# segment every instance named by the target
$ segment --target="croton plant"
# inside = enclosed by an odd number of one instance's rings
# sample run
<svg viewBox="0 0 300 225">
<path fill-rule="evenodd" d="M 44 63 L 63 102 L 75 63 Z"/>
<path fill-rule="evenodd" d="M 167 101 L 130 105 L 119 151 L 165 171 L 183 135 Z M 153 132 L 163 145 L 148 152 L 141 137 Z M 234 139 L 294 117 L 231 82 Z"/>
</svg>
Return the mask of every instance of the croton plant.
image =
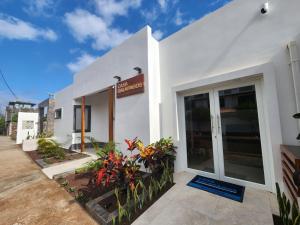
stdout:
<svg viewBox="0 0 300 225">
<path fill-rule="evenodd" d="M 164 138 L 155 143 L 145 146 L 142 141 L 137 138 L 132 140 L 126 139 L 125 141 L 128 146 L 127 150 L 130 151 L 129 156 L 125 156 L 121 153 L 117 151 L 113 148 L 108 152 L 106 148 L 106 154 L 102 154 L 99 160 L 101 161 L 100 165 L 97 172 L 96 171 L 97 177 L 96 181 L 98 185 L 102 185 L 109 186 L 110 184 L 114 184 L 120 187 L 128 184 L 132 191 L 140 178 L 141 174 L 139 171 L 142 163 L 146 169 L 150 169 L 151 173 L 160 172 L 166 165 L 169 167 L 173 167 L 173 162 L 174 162 L 176 153 L 174 145 L 171 138 L 165 139 Z M 133 151 L 138 152 L 133 155 Z"/>
</svg>

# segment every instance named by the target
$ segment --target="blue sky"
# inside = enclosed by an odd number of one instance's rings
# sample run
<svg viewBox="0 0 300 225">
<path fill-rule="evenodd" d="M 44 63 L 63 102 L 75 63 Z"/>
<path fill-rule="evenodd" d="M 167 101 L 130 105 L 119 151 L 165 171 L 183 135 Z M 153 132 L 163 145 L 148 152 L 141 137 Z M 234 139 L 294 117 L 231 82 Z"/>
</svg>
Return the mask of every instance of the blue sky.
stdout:
<svg viewBox="0 0 300 225">
<path fill-rule="evenodd" d="M 212 12 L 226 4 L 231 0 L 0 0 L 0 68 L 6 77 L 8 82 L 20 100 L 27 100 L 37 102 L 46 98 L 49 93 L 54 93 L 68 85 L 72 82 L 73 74 L 89 64 L 97 57 L 101 56 L 147 24 L 151 26 L 155 36 L 158 40 L 164 38 L 211 12 Z M 8 100 L 14 100 L 0 77 L 0 111 Z"/>
</svg>

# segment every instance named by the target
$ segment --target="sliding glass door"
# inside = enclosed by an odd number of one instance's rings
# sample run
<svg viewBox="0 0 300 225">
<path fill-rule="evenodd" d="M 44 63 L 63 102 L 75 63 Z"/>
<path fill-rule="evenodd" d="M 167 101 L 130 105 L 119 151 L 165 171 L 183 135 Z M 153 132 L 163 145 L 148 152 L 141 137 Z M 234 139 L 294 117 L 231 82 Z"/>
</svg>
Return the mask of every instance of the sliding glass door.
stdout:
<svg viewBox="0 0 300 225">
<path fill-rule="evenodd" d="M 265 179 L 260 129 L 256 92 L 256 87 L 254 83 L 246 86 L 236 86 L 232 88 L 224 88 L 212 89 L 206 92 L 184 97 L 186 134 L 187 154 L 187 167 L 199 171 L 203 174 L 211 174 L 217 178 L 222 180 L 251 182 L 259 184 L 265 184 Z"/>
</svg>

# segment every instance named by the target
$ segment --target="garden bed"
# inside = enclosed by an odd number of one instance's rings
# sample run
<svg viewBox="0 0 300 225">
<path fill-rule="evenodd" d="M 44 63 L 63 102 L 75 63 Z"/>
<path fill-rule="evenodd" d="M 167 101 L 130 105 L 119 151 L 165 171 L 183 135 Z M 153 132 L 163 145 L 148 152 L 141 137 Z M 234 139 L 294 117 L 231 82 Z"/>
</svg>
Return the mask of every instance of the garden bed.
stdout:
<svg viewBox="0 0 300 225">
<path fill-rule="evenodd" d="M 153 197 L 151 201 L 145 201 L 142 207 L 137 207 L 136 209 L 132 209 L 132 215 L 130 216 L 130 220 L 123 218 L 121 223 L 117 222 L 119 214 L 118 210 L 118 201 L 114 190 L 113 190 L 98 198 L 87 203 L 86 206 L 88 210 L 92 215 L 100 224 L 105 225 L 110 225 L 114 224 L 123 225 L 130 225 L 150 207 L 166 193 L 169 189 L 173 187 L 174 183 L 173 184 L 169 184 L 164 187 L 158 194 Z M 127 200 L 127 191 L 125 190 L 120 191 L 119 200 L 122 206 L 126 208 Z M 141 198 L 142 193 L 139 193 L 139 197 Z M 133 201 L 132 199 L 131 204 L 134 205 Z M 147 184 L 145 188 L 148 188 Z"/>
<path fill-rule="evenodd" d="M 142 141 L 136 138 L 132 140 L 125 140 L 128 146 L 127 150 L 131 152 L 128 155 L 123 155 L 116 147 L 115 143 L 109 143 L 102 148 L 95 147 L 98 158 L 81 167 L 76 169 L 76 174 L 63 174 L 54 178 L 62 186 L 102 225 L 114 225 L 112 224 L 126 225 L 130 224 L 137 218 L 174 185 L 173 180 L 175 153 L 176 155 L 175 147 L 171 139 L 161 139 L 154 143 L 145 146 Z M 140 169 L 142 165 L 151 173 L 142 172 Z M 136 154 L 131 153 L 136 148 L 139 152 Z"/>
<path fill-rule="evenodd" d="M 95 176 L 96 175 L 92 172 L 86 172 L 88 173 L 77 174 L 73 173 L 62 176 L 57 177 L 55 180 L 67 191 L 84 207 L 87 202 L 100 196 L 112 190 L 115 187 L 106 188 L 97 186 L 93 180 Z"/>
<path fill-rule="evenodd" d="M 273 214 L 272 217 L 273 217 L 273 221 L 274 225 L 283 225 L 281 218 L 278 216 Z"/>
<path fill-rule="evenodd" d="M 117 199 L 115 193 L 115 186 L 111 185 L 107 187 L 97 185 L 94 180 L 96 174 L 92 172 L 88 172 L 86 173 L 78 174 L 72 173 L 59 176 L 55 179 L 71 196 L 75 198 L 78 203 L 84 208 L 102 225 L 113 224 L 112 220 L 118 216 L 118 208 Z M 128 225 L 132 223 L 163 195 L 175 184 L 173 183 L 165 186 L 158 194 L 154 195 L 151 201 L 145 201 L 145 202 L 142 208 L 137 208 L 132 214 L 130 221 L 124 219 L 122 223 L 115 223 L 121 225 Z M 151 175 L 140 171 L 145 187 L 149 188 Z M 123 189 L 120 193 L 119 197 L 121 205 L 125 205 L 127 198 L 127 191 Z M 141 195 L 141 191 L 139 191 L 139 195 Z"/>
<path fill-rule="evenodd" d="M 44 168 L 49 166 L 53 164 L 60 163 L 83 158 L 88 157 L 88 155 L 79 153 L 74 151 L 70 150 L 63 149 L 65 153 L 65 158 L 63 159 L 58 158 L 54 157 L 45 157 L 40 153 L 36 150 L 34 151 L 30 151 L 26 152 L 29 157 L 34 161 L 41 167 Z"/>
</svg>

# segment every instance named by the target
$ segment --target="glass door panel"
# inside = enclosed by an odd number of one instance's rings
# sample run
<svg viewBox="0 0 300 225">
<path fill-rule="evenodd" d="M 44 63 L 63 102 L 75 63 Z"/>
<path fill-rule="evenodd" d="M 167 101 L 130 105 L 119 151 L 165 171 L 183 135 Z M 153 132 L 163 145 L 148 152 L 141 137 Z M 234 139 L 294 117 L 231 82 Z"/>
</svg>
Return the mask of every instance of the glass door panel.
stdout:
<svg viewBox="0 0 300 225">
<path fill-rule="evenodd" d="M 220 121 L 218 121 L 221 130 L 224 167 L 224 175 L 227 177 L 235 178 L 262 184 L 265 184 L 260 134 L 258 116 L 255 88 L 254 84 L 249 86 L 218 91 L 220 112 Z"/>
<path fill-rule="evenodd" d="M 204 93 L 191 96 L 184 97 L 186 130 L 187 154 L 187 162 L 188 168 L 199 170 L 206 172 L 215 173 L 213 147 L 211 119 L 211 114 L 209 93 Z"/>
</svg>

